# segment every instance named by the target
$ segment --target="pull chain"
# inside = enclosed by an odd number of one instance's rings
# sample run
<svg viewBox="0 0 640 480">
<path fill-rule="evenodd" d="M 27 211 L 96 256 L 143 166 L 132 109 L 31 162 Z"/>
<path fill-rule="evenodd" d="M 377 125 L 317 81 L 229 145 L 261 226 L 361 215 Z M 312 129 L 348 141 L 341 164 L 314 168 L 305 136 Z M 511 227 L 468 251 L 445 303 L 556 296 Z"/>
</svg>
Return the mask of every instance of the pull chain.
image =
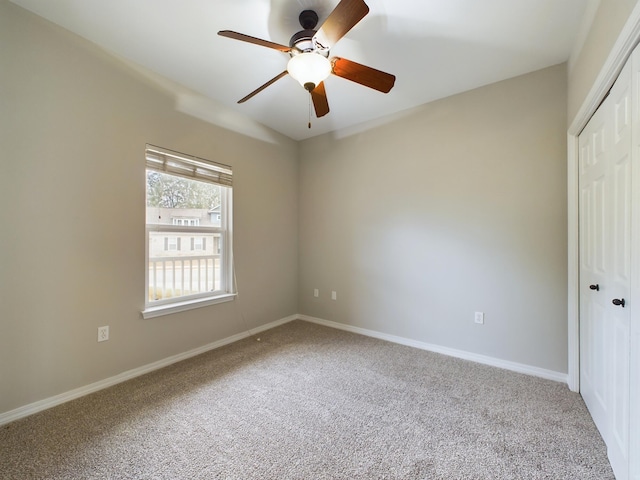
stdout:
<svg viewBox="0 0 640 480">
<path fill-rule="evenodd" d="M 308 128 L 311 129 L 311 94 L 309 94 L 309 108 L 308 113 L 309 119 L 308 124 Z"/>
</svg>

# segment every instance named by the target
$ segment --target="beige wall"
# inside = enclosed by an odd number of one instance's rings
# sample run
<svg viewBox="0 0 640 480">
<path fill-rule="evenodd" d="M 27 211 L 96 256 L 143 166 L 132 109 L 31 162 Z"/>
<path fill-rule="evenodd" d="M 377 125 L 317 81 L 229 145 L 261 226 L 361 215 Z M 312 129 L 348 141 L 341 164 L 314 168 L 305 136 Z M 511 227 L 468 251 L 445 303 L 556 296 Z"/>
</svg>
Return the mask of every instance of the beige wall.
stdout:
<svg viewBox="0 0 640 480">
<path fill-rule="evenodd" d="M 599 73 L 629 16 L 639 0 L 601 0 L 590 29 L 580 53 L 568 76 L 568 117 L 569 123 L 573 120 L 593 85 Z"/>
<path fill-rule="evenodd" d="M 154 86 L 148 79 L 80 39 L 5 1 L 0 0 L 0 204 L 0 413 L 154 362 L 297 312 L 297 143 L 271 132 L 269 142 L 241 135 L 176 111 L 176 98 Z M 139 318 L 144 301 L 145 146 L 147 142 L 232 165 L 234 169 L 234 226 L 237 275 L 240 297 L 236 301 L 149 320 Z M 110 325 L 111 341 L 97 344 L 97 326 Z"/>
<path fill-rule="evenodd" d="M 566 213 L 566 70 L 563 64 L 431 103 L 407 113 L 406 117 L 372 130 L 339 138 L 330 134 L 300 143 L 300 313 L 447 347 L 560 372 L 567 372 Z M 474 324 L 474 311 L 485 311 L 485 326 Z M 338 301 L 329 299 L 332 289 L 338 292 Z M 313 298 L 313 288 L 320 289 L 320 298 Z"/>
</svg>

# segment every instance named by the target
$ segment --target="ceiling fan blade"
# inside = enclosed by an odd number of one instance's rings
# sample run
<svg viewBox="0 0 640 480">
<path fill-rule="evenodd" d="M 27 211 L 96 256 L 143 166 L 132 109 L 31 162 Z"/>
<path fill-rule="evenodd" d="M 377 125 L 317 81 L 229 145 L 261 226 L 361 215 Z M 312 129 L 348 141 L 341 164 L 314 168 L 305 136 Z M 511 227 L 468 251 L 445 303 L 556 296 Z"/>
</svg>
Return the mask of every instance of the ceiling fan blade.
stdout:
<svg viewBox="0 0 640 480">
<path fill-rule="evenodd" d="M 332 67 L 332 73 L 338 76 L 379 91 L 387 94 L 393 87 L 396 79 L 394 75 L 342 58 L 335 57 L 331 59 Z"/>
<path fill-rule="evenodd" d="M 369 12 L 369 8 L 363 0 L 342 0 L 331 13 L 318 30 L 316 37 L 317 41 L 322 45 L 326 47 L 332 47 Z"/>
<path fill-rule="evenodd" d="M 319 118 L 329 113 L 329 106 L 327 98 L 325 89 L 324 82 L 321 82 L 315 89 L 311 91 L 311 95 L 317 117 Z"/>
<path fill-rule="evenodd" d="M 258 88 L 237 102 L 238 104 L 243 103 L 245 102 L 271 85 L 288 74 L 288 73 L 285 69 L 285 71 L 281 73 Z"/>
<path fill-rule="evenodd" d="M 218 35 L 225 37 L 234 39 L 278 50 L 287 53 L 291 51 L 291 47 L 290 47 L 254 37 L 236 32 L 228 30 L 218 31 Z"/>
</svg>

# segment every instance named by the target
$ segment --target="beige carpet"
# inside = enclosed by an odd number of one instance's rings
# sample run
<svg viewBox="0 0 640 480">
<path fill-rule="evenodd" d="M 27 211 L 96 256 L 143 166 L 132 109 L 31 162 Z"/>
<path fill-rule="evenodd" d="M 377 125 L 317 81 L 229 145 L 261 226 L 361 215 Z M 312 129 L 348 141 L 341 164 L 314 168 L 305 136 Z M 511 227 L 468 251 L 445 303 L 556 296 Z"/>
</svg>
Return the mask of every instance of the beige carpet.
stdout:
<svg viewBox="0 0 640 480">
<path fill-rule="evenodd" d="M 43 412 L 0 428 L 0 477 L 4 479 L 504 479 L 614 479 L 603 444 L 581 398 L 560 384 L 299 321 L 295 321 L 251 338 Z"/>
</svg>

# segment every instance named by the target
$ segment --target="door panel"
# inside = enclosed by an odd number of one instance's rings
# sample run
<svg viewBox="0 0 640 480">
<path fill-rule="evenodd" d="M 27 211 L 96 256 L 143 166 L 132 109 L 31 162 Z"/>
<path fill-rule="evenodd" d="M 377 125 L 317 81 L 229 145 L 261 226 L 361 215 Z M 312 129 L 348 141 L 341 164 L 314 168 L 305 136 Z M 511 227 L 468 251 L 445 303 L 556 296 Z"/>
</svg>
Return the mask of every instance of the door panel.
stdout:
<svg viewBox="0 0 640 480">
<path fill-rule="evenodd" d="M 612 416 L 611 427 L 611 440 L 614 445 L 608 450 L 620 452 L 615 454 L 621 458 L 617 461 L 626 461 L 629 444 L 629 339 L 629 332 L 628 323 L 623 319 L 615 318 L 613 328 L 613 348 L 615 353 L 612 366 L 613 376 L 612 401 L 611 412 Z"/>
<path fill-rule="evenodd" d="M 621 286 L 627 293 L 630 280 L 630 235 L 631 231 L 630 220 L 630 198 L 631 194 L 630 190 L 631 168 L 630 155 L 625 155 L 614 165 L 613 178 L 613 216 L 614 216 L 612 249 L 613 261 L 612 265 L 614 278 L 616 282 L 622 282 Z"/>
</svg>

